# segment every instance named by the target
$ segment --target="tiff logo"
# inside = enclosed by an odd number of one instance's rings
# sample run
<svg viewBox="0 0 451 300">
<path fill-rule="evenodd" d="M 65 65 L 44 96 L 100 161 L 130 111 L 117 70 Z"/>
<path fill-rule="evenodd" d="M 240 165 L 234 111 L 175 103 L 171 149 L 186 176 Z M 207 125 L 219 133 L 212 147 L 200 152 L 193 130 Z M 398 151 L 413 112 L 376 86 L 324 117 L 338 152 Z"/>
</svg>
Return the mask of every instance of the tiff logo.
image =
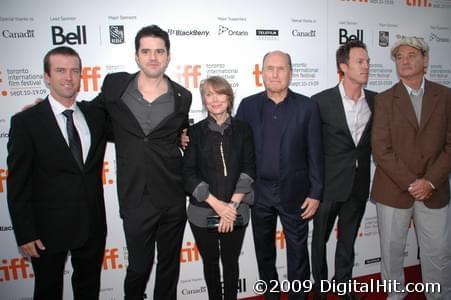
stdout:
<svg viewBox="0 0 451 300">
<path fill-rule="evenodd" d="M 21 258 L 2 259 L 0 267 L 0 282 L 15 280 L 25 279 L 34 277 L 34 275 L 31 270 L 32 270 L 31 266 L 29 263 L 27 258 L 19 257 Z"/>
<path fill-rule="evenodd" d="M 125 265 L 118 263 L 119 254 L 118 256 L 118 248 L 111 248 L 109 249 L 105 249 L 102 267 L 103 267 L 103 270 L 116 269 L 123 269 Z"/>
<path fill-rule="evenodd" d="M 8 173 L 8 170 L 4 169 L 0 169 L 0 193 L 3 193 L 5 190 L 5 185 Z"/>
<path fill-rule="evenodd" d="M 201 65 L 185 65 L 183 66 L 179 65 L 175 67 L 179 71 L 176 75 L 178 82 L 184 86 L 186 88 L 198 88 L 200 80 L 199 79 L 201 75 L 202 75 L 200 71 L 201 69 Z M 183 72 L 181 72 L 182 70 L 183 68 Z"/>
<path fill-rule="evenodd" d="M 262 71 L 260 68 L 259 64 L 255 64 L 254 70 L 253 73 L 255 81 L 255 85 L 258 87 L 261 87 L 263 85 L 261 81 Z"/>
<path fill-rule="evenodd" d="M 111 179 L 108 179 L 107 176 L 107 172 L 108 174 L 110 170 L 108 166 L 109 166 L 109 162 L 108 161 L 104 161 L 103 163 L 102 174 L 102 181 L 103 185 L 110 185 L 114 183 L 115 182 Z"/>
<path fill-rule="evenodd" d="M 96 67 L 84 67 L 82 68 L 81 81 L 83 89 L 84 92 L 91 91 L 90 87 L 92 87 L 92 91 L 98 91 L 99 89 L 99 85 L 100 73 L 97 73 L 101 70 L 99 66 L 94 66 Z"/>
<path fill-rule="evenodd" d="M 186 247 L 182 247 L 181 249 L 180 256 L 180 262 L 183 263 L 198 261 L 200 260 L 200 254 L 196 244 L 194 242 L 194 244 L 190 242 L 186 242 Z"/>
<path fill-rule="evenodd" d="M 109 26 L 110 38 L 110 43 L 113 44 L 122 44 L 125 42 L 124 33 L 124 26 L 122 25 L 111 25 Z"/>
<path fill-rule="evenodd" d="M 277 230 L 276 233 L 275 240 L 276 244 L 276 248 L 283 249 L 285 249 L 286 245 L 285 235 L 283 231 L 284 230 Z"/>
<path fill-rule="evenodd" d="M 406 5 L 408 6 L 425 7 L 430 7 L 433 5 L 427 0 L 406 0 Z"/>
</svg>

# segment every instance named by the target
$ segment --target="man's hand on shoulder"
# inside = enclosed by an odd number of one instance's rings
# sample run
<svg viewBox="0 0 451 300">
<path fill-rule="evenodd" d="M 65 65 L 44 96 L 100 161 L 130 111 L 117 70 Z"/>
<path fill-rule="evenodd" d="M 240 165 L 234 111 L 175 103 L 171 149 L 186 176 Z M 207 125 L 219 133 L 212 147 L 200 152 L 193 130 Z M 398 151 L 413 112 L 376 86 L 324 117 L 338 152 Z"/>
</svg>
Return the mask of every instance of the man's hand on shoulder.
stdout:
<svg viewBox="0 0 451 300">
<path fill-rule="evenodd" d="M 38 104 L 43 101 L 45 100 L 41 98 L 37 98 L 33 103 L 25 105 L 26 106 L 22 107 L 21 111 L 23 111 L 27 110 L 32 107 Z"/>
</svg>

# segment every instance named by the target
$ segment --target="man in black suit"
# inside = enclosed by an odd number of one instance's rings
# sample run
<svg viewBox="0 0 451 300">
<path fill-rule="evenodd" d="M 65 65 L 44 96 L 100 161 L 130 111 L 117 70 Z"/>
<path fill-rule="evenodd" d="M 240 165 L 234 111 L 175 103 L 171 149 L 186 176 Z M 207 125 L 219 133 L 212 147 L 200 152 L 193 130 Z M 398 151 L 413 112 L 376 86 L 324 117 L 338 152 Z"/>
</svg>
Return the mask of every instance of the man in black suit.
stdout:
<svg viewBox="0 0 451 300">
<path fill-rule="evenodd" d="M 63 298 L 63 279 L 65 262 L 70 250 L 73 269 L 72 286 L 75 300 L 98 299 L 100 286 L 100 276 L 106 237 L 106 223 L 102 181 L 101 177 L 106 141 L 106 120 L 103 110 L 76 103 L 76 96 L 80 86 L 81 62 L 79 55 L 70 47 L 58 47 L 48 52 L 44 59 L 44 79 L 50 90 L 49 96 L 37 105 L 12 117 L 9 136 L 7 161 L 9 172 L 7 183 L 7 198 L 12 222 L 17 242 L 23 254 L 31 257 L 35 280 L 34 299 L 55 300 Z"/>
<path fill-rule="evenodd" d="M 126 299 L 144 299 L 147 282 L 154 262 L 155 243 L 158 252 L 154 293 L 154 299 L 176 299 L 179 270 L 179 258 L 186 221 L 186 201 L 182 178 L 182 156 L 178 144 L 181 130 L 188 127 L 188 113 L 190 108 L 192 97 L 190 92 L 174 82 L 164 74 L 170 60 L 170 44 L 168 34 L 156 25 L 141 28 L 135 38 L 135 59 L 140 71 L 134 74 L 124 73 L 109 74 L 104 80 L 101 93 L 93 102 L 105 109 L 111 119 L 114 138 L 116 146 L 118 196 L 128 252 L 128 266 L 124 286 Z"/>
<path fill-rule="evenodd" d="M 255 191 L 255 203 L 252 209 L 252 224 L 255 247 L 260 278 L 271 288 L 277 280 L 275 237 L 276 232 L 277 216 L 281 221 L 287 242 L 287 258 L 288 280 L 293 281 L 297 280 L 304 281 L 310 278 L 309 258 L 307 245 L 308 231 L 308 219 L 314 215 L 318 207 L 323 187 L 323 152 L 321 138 L 321 123 L 317 104 L 308 98 L 289 89 L 292 73 L 291 57 L 282 51 L 272 51 L 265 55 L 263 61 L 263 79 L 265 91 L 242 99 L 235 117 L 248 123 L 253 131 L 256 155 L 257 176 L 254 187 Z M 306 299 L 305 293 L 289 292 L 288 299 Z M 266 299 L 279 299 L 278 293 L 265 293 Z"/>
<path fill-rule="evenodd" d="M 369 60 L 365 44 L 357 40 L 353 40 L 339 47 L 336 53 L 337 68 L 342 77 L 341 82 L 336 86 L 321 92 L 311 97 L 319 104 L 322 126 L 322 133 L 325 157 L 325 178 L 323 200 L 314 218 L 314 223 L 312 243 L 312 271 L 315 282 L 315 297 L 319 299 L 326 299 L 325 294 L 320 292 L 320 281 L 328 279 L 328 273 L 326 257 L 326 245 L 335 221 L 338 215 L 338 237 L 335 256 L 335 275 L 333 279 L 339 282 L 346 282 L 352 278 L 352 270 L 354 263 L 354 244 L 359 226 L 364 213 L 369 192 L 370 178 L 370 144 L 371 114 L 375 93 L 362 89 L 368 80 Z M 342 297 L 346 299 L 357 297 L 352 292 Z"/>
</svg>

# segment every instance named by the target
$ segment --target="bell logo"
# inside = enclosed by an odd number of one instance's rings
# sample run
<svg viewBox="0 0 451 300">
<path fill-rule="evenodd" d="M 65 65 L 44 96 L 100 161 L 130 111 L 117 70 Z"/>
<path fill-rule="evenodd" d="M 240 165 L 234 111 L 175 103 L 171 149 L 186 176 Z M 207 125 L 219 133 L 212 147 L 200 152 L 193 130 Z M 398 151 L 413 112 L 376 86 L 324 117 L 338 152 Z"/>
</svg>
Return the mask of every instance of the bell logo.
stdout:
<svg viewBox="0 0 451 300">
<path fill-rule="evenodd" d="M 352 34 L 348 36 L 348 32 L 346 29 L 342 28 L 340 28 L 339 31 L 339 43 L 340 45 L 344 44 L 350 40 L 359 40 L 363 42 L 363 31 L 362 29 L 358 29 L 356 30 L 356 34 Z"/>
<path fill-rule="evenodd" d="M 96 66 L 94 67 L 84 67 L 82 68 L 81 81 L 83 89 L 81 89 L 85 92 L 92 91 L 98 91 L 99 89 L 99 81 L 100 77 L 99 70 L 100 72 L 100 67 Z M 92 89 L 89 88 L 92 87 Z"/>
<path fill-rule="evenodd" d="M 261 87 L 263 85 L 261 81 L 262 70 L 261 72 L 259 64 L 255 64 L 255 65 L 253 73 L 255 80 L 255 84 L 257 87 Z"/>
<path fill-rule="evenodd" d="M 201 65 L 185 65 L 183 66 L 179 65 L 175 67 L 179 71 L 176 75 L 178 82 L 184 86 L 186 88 L 198 88 L 199 86 L 199 79 L 201 75 L 202 75 L 200 71 L 201 69 Z"/>
<path fill-rule="evenodd" d="M 1 260 L 0 271 L 0 282 L 15 280 L 25 279 L 34 277 L 34 275 L 31 271 L 31 266 L 28 262 L 28 258 L 19 257 L 21 258 L 3 259 Z"/>
<path fill-rule="evenodd" d="M 406 0 L 406 5 L 408 6 L 425 7 L 430 7 L 433 5 L 427 0 Z"/>
<path fill-rule="evenodd" d="M 86 26 L 84 25 L 77 25 L 76 28 L 76 32 L 70 32 L 64 35 L 64 31 L 63 27 L 57 26 L 52 26 L 51 29 L 52 37 L 52 41 L 53 45 L 62 45 L 66 43 L 70 45 L 81 44 L 87 44 Z"/>
<path fill-rule="evenodd" d="M 8 172 L 6 169 L 0 169 L 0 193 L 3 193 L 5 190 L 5 183 L 7 178 Z"/>
</svg>

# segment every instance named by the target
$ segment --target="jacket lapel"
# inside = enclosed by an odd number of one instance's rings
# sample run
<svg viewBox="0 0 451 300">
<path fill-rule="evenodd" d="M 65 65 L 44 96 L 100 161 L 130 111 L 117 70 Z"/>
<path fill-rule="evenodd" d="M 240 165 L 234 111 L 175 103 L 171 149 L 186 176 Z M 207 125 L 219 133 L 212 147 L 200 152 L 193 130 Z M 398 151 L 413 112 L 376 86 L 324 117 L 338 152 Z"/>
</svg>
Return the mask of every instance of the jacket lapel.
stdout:
<svg viewBox="0 0 451 300">
<path fill-rule="evenodd" d="M 373 116 L 374 108 L 374 98 L 365 90 L 364 89 L 365 94 L 365 98 L 368 106 L 371 112 L 371 114 L 363 132 L 361 138 L 360 136 L 359 144 L 365 139 L 367 135 L 370 135 L 370 130 Z"/>
<path fill-rule="evenodd" d="M 108 98 L 115 100 L 110 102 L 111 103 L 110 107 L 113 112 L 117 110 L 117 113 L 112 113 L 115 117 L 116 121 L 120 122 L 123 128 L 133 134 L 137 136 L 143 136 L 145 135 L 138 121 L 129 108 L 122 99 L 122 97 L 129 85 L 136 77 L 138 72 L 133 74 L 128 78 L 128 82 L 122 86 L 121 85 L 121 90 L 115 90 L 113 94 L 109 94 Z M 117 92 L 121 96 L 117 98 Z"/>
<path fill-rule="evenodd" d="M 100 134 L 98 130 L 97 126 L 95 126 L 94 122 L 90 117 L 84 106 L 80 105 L 76 104 L 82 112 L 87 123 L 90 133 L 90 149 L 88 150 L 88 154 L 85 163 L 85 168 L 87 168 L 89 163 L 90 163 L 94 154 L 94 151 L 99 142 Z"/>
<path fill-rule="evenodd" d="M 438 100 L 438 96 L 429 81 L 425 80 L 424 93 L 422 101 L 421 119 L 420 126 L 420 131 L 423 130 L 426 125 L 430 119 L 437 104 Z"/>
<path fill-rule="evenodd" d="M 336 113 L 336 116 L 338 121 L 338 125 L 342 128 L 348 138 L 349 142 L 353 145 L 354 145 L 354 141 L 351 134 L 346 118 L 346 115 L 343 103 L 341 94 L 340 93 L 338 85 L 334 88 L 332 97 L 330 97 L 330 101 L 329 102 L 332 107 L 332 112 Z"/>
</svg>

